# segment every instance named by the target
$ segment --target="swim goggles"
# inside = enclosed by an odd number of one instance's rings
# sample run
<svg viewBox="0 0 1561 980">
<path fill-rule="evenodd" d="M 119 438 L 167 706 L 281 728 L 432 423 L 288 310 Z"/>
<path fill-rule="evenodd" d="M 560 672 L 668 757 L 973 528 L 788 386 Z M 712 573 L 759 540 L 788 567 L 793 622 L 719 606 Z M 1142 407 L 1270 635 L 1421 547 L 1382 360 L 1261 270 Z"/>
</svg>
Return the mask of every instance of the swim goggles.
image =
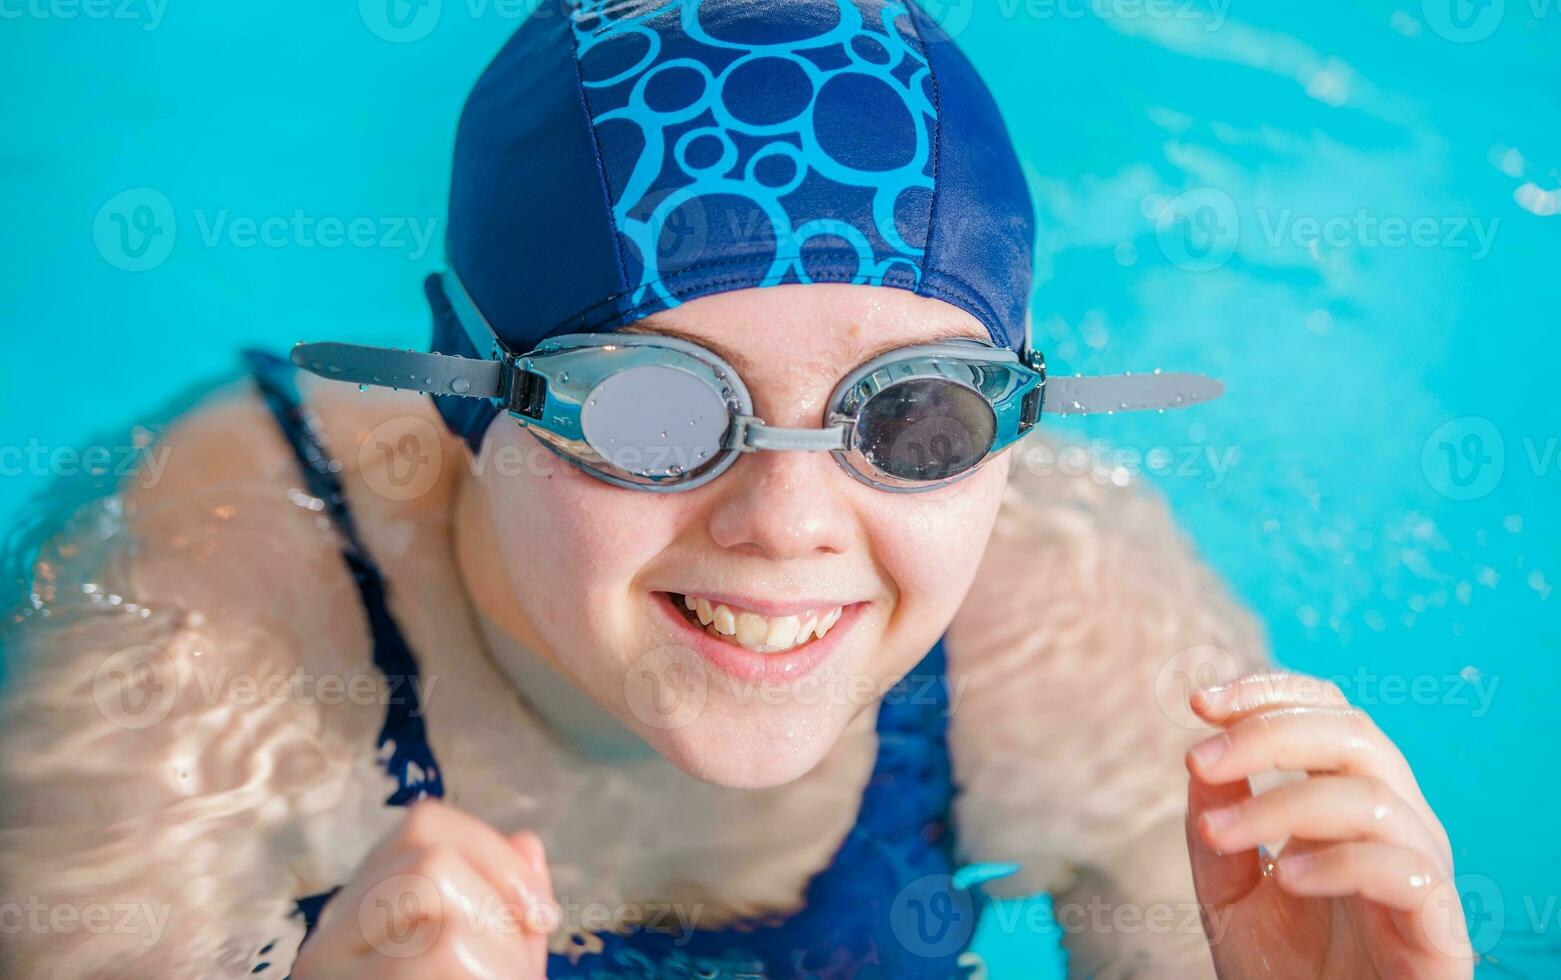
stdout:
<svg viewBox="0 0 1561 980">
<path fill-rule="evenodd" d="M 1032 430 L 1044 410 L 1059 415 L 1176 408 L 1214 399 L 1224 390 L 1218 381 L 1200 375 L 1164 373 L 1048 378 L 1042 356 L 1027 344 L 1021 352 L 966 338 L 893 349 L 854 368 L 840 380 L 827 402 L 823 428 L 781 428 L 754 416 L 750 393 L 736 370 L 716 353 L 678 338 L 635 333 L 578 333 L 553 336 L 526 352 L 508 351 L 488 333 L 495 354 L 490 360 L 334 343 L 302 343 L 292 350 L 295 365 L 333 380 L 446 395 L 492 399 L 554 452 L 597 479 L 621 487 L 659 492 L 689 491 L 716 479 L 744 453 L 758 451 L 828 451 L 854 479 L 889 492 L 925 492 L 965 478 Z M 453 273 L 443 273 L 445 291 L 468 332 L 485 322 Z"/>
</svg>

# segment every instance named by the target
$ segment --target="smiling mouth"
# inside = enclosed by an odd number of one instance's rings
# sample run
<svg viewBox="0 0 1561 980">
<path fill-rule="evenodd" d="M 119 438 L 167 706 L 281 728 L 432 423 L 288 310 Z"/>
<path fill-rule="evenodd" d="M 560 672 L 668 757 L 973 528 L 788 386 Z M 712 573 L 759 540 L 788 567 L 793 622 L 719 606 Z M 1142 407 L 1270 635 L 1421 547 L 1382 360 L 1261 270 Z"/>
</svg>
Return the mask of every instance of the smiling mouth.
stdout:
<svg viewBox="0 0 1561 980">
<path fill-rule="evenodd" d="M 711 601 L 703 597 L 668 592 L 673 605 L 692 626 L 724 642 L 756 653 L 771 654 L 789 653 L 827 635 L 841 617 L 845 607 L 837 606 L 812 610 L 799 615 L 773 617 Z"/>
</svg>

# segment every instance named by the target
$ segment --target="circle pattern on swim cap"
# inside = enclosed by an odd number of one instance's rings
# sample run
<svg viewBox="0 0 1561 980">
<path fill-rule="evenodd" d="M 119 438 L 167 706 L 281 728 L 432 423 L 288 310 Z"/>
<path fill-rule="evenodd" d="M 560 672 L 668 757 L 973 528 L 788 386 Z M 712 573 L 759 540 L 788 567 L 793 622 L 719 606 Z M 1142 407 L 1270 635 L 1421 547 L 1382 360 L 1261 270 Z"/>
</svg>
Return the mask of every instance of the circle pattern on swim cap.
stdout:
<svg viewBox="0 0 1561 980">
<path fill-rule="evenodd" d="M 628 321 L 711 290 L 821 281 L 920 286 L 933 196 L 933 138 L 937 123 L 926 51 L 905 6 L 882 0 L 841 0 L 777 7 L 729 0 L 677 0 L 626 5 L 622 0 L 579 0 L 573 20 L 582 84 L 600 154 L 629 290 L 616 308 L 601 310 L 593 330 Z M 701 231 L 694 244 L 686 233 L 668 234 L 669 227 Z"/>
</svg>

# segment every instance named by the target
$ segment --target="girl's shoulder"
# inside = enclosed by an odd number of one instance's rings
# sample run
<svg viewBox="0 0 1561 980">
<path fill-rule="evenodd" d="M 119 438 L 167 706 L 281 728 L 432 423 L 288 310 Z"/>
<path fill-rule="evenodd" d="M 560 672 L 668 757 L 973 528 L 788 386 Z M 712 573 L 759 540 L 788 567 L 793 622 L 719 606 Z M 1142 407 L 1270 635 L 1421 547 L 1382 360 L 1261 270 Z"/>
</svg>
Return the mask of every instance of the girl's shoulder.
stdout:
<svg viewBox="0 0 1561 980">
<path fill-rule="evenodd" d="M 369 632 L 340 529 L 302 475 L 299 455 L 251 380 L 215 388 L 143 449 L 144 462 L 112 494 L 82 504 L 37 546 L 25 572 L 30 600 L 5 629 L 6 684 L 0 707 L 0 895 L 36 894 L 48 903 L 154 909 L 139 932 L 114 945 L 90 934 L 50 936 L 48 949 L 17 949 L 18 959 L 74 975 L 96 974 L 109 962 L 142 975 L 181 975 L 210 969 L 212 936 L 227 936 L 233 976 L 247 975 L 270 943 L 295 944 L 302 931 L 288 900 L 343 881 L 355 857 L 343 840 L 372 842 L 397 818 L 383 803 L 394 786 L 374 755 L 388 688 L 369 655 Z M 435 552 L 454 474 L 450 469 L 413 487 L 392 468 L 405 458 L 423 463 L 449 444 L 424 398 L 364 393 L 323 383 L 301 389 L 319 445 L 326 448 L 366 548 L 409 562 L 420 547 Z M 202 970 L 182 969 L 185 955 L 201 957 Z M 431 559 L 424 567 L 430 580 L 441 566 Z"/>
<path fill-rule="evenodd" d="M 127 479 L 121 489 L 125 533 L 135 546 L 134 573 L 143 591 L 187 597 L 183 606 L 259 612 L 273 599 L 296 598 L 345 585 L 343 513 L 369 554 L 406 552 L 405 536 L 415 524 L 447 524 L 463 449 L 442 425 L 425 396 L 368 390 L 316 380 L 299 372 L 282 374 L 288 393 L 264 392 L 251 376 L 218 389 L 164 429 L 150 453 L 162 462 L 151 477 Z M 322 469 L 324 482 L 310 478 L 310 468 Z"/>
<path fill-rule="evenodd" d="M 251 489 L 251 503 L 274 503 L 281 513 L 298 498 L 262 492 L 278 486 L 301 487 L 304 474 L 297 441 L 310 444 L 330 461 L 330 470 L 347 495 L 350 508 L 370 519 L 381 516 L 405 519 L 448 507 L 465 448 L 443 425 L 428 398 L 420 394 L 353 387 L 318 379 L 285 365 L 275 364 L 215 390 L 164 428 L 155 450 L 167 461 L 151 479 L 127 481 L 122 489 L 127 501 L 146 511 L 160 511 Z M 285 414 L 297 410 L 299 432 L 290 440 Z"/>
<path fill-rule="evenodd" d="M 1190 684 L 1247 673 L 1267 660 L 1266 639 L 1258 622 L 1202 560 L 1158 493 L 1113 468 L 1028 466 L 1016 459 L 983 565 L 948 634 L 952 712 L 949 743 L 962 793 L 956 802 L 962 845 L 979 860 L 1021 860 L 1024 869 L 990 889 L 1005 895 L 1066 888 L 1078 866 L 1103 857 L 1147 828 L 1177 816 L 1186 802 L 1183 753 L 1205 729 L 1185 707 Z M 1050 433 L 1038 433 L 1043 460 L 1090 459 L 1087 451 Z"/>
</svg>

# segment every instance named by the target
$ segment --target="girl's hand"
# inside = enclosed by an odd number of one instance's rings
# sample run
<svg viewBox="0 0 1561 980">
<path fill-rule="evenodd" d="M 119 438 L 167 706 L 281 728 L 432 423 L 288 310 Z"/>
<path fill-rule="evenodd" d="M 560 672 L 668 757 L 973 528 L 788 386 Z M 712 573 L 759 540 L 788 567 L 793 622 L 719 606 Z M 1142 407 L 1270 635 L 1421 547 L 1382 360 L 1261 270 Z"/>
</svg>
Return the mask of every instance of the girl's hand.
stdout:
<svg viewBox="0 0 1561 980">
<path fill-rule="evenodd" d="M 325 905 L 314 934 L 303 945 L 292 972 L 293 980 L 395 978 L 450 980 L 480 978 L 540 978 L 546 975 L 547 935 L 561 920 L 540 840 L 528 831 L 504 837 L 486 824 L 445 804 L 426 799 L 412 806 L 402 826 L 377 844 L 363 859 L 349 883 Z"/>
<path fill-rule="evenodd" d="M 1364 712 L 1350 705 L 1335 685 L 1296 673 L 1249 676 L 1227 686 L 1194 693 L 1190 705 L 1201 718 L 1224 729 L 1187 753 L 1190 781 L 1187 832 L 1194 879 L 1218 975 L 1226 980 L 1249 977 L 1380 978 L 1387 980 L 1465 980 L 1473 975 L 1473 959 L 1453 874 L 1450 840 L 1422 795 L 1405 758 Z M 1309 777 L 1253 796 L 1248 777 L 1272 770 L 1305 771 Z M 1263 868 L 1257 846 L 1287 840 L 1275 868 Z"/>
</svg>

